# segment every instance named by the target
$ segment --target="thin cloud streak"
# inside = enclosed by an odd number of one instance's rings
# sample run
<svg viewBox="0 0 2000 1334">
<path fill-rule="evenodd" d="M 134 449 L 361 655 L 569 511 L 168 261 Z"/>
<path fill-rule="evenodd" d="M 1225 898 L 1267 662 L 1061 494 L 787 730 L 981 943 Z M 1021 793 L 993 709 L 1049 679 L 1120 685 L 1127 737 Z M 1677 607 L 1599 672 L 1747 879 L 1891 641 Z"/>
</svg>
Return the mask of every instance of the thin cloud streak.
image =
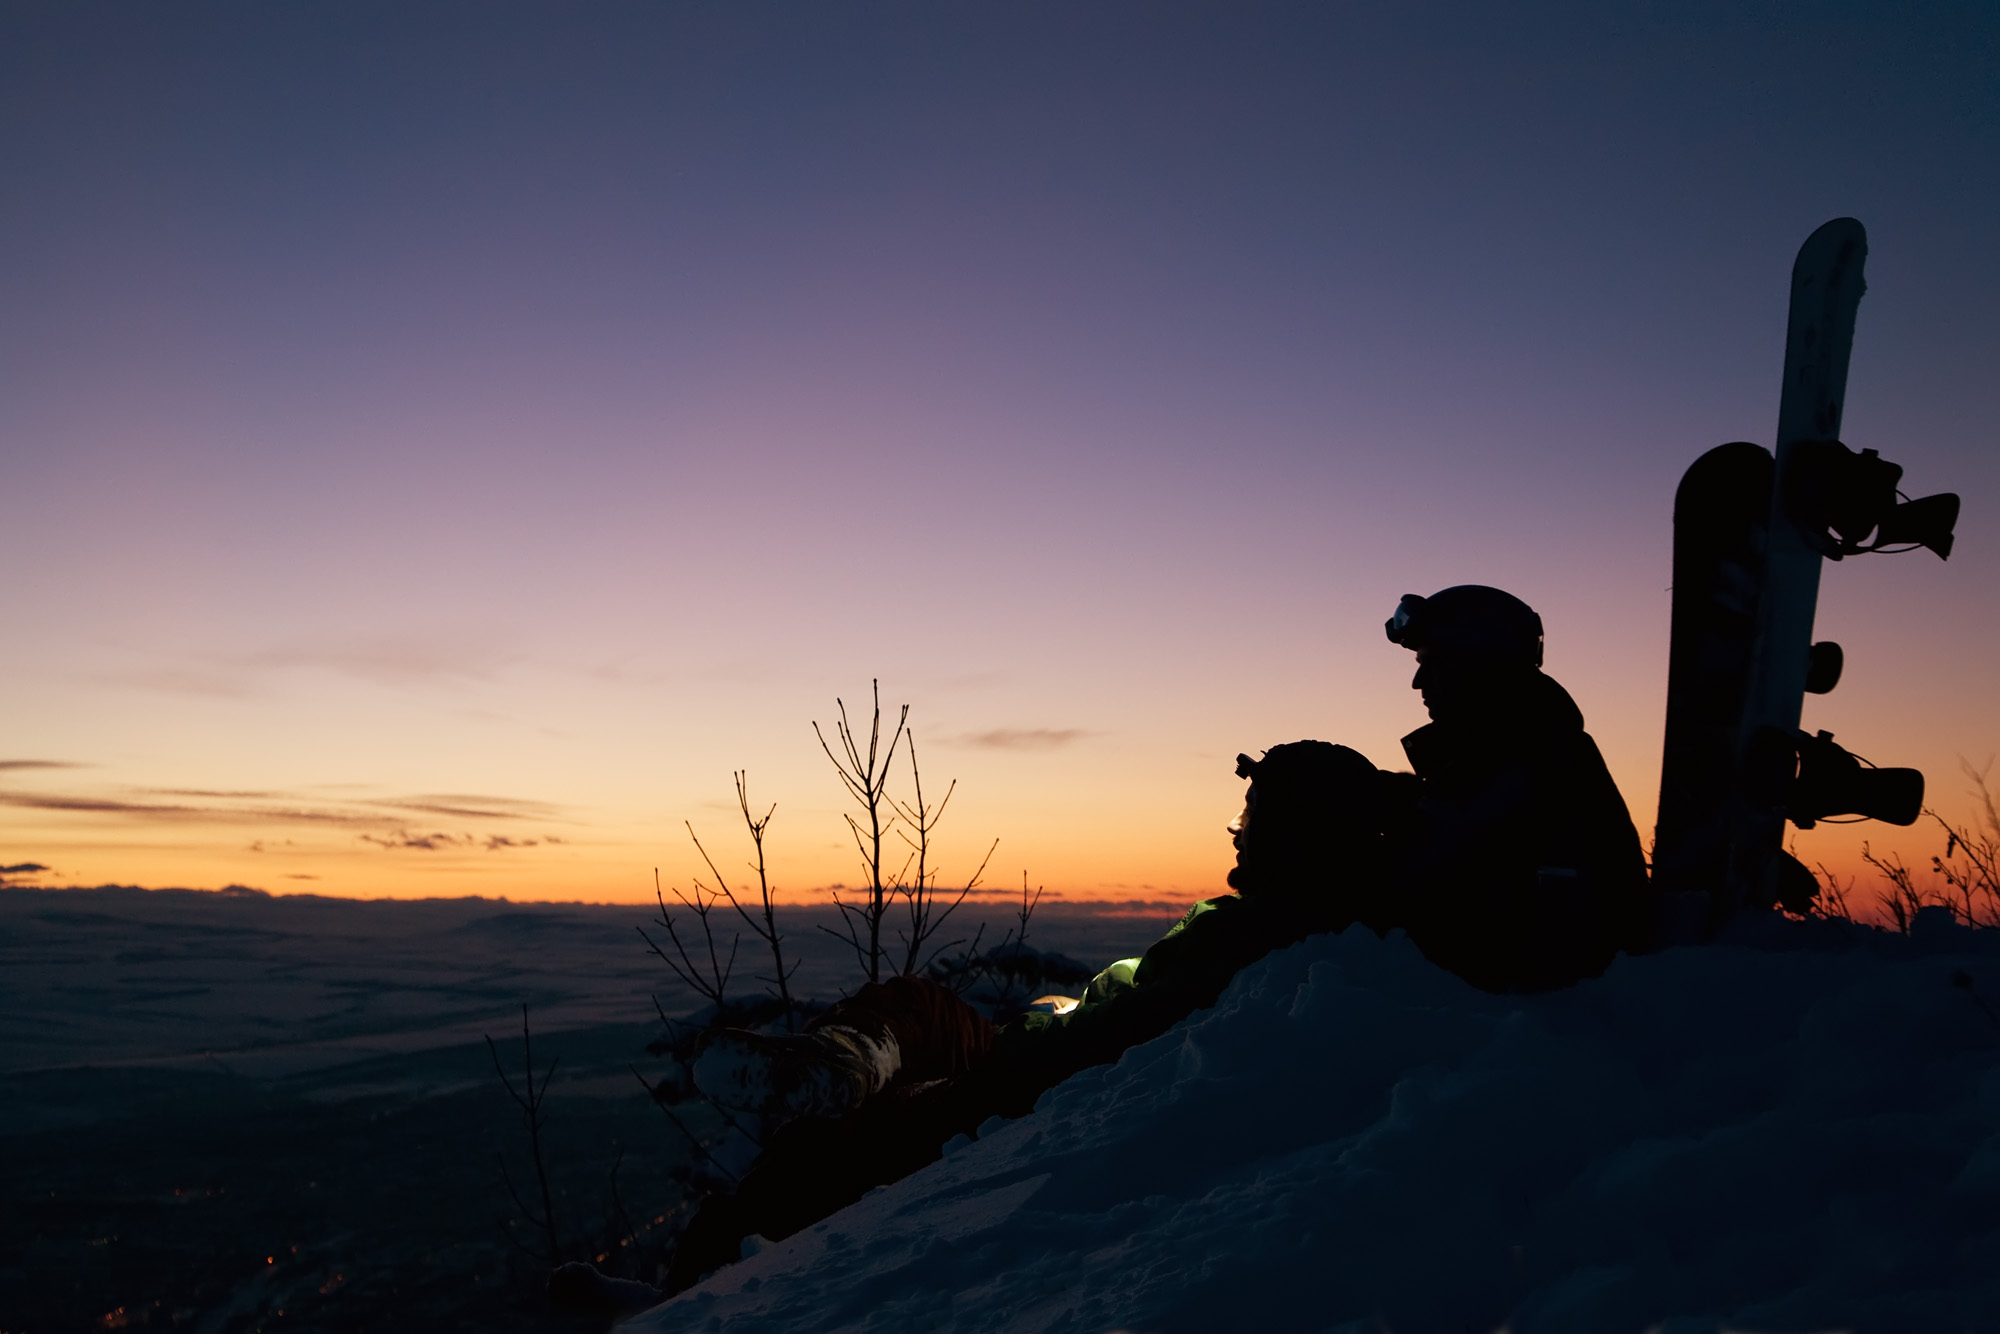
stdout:
<svg viewBox="0 0 2000 1334">
<path fill-rule="evenodd" d="M 490 680 L 521 657 L 477 634 L 442 638 L 423 635 L 370 637 L 347 642 L 283 645 L 248 653 L 204 656 L 191 662 L 113 672 L 105 678 L 120 684 L 163 693 L 225 699 L 243 699 L 259 693 L 260 679 L 295 671 L 324 671 L 388 687 L 405 688 L 429 682 L 469 682 Z"/>
<path fill-rule="evenodd" d="M 213 800 L 264 800 L 291 799 L 288 794 L 270 791 L 248 790 L 244 791 L 197 789 L 149 788 L 140 790 L 148 795 L 201 798 Z"/>
<path fill-rule="evenodd" d="M 112 683 L 160 693 L 216 699 L 243 699 L 254 693 L 240 674 L 217 669 L 166 667 L 108 673 L 102 678 Z"/>
<path fill-rule="evenodd" d="M 387 849 L 412 849 L 426 851 L 434 851 L 468 845 L 472 840 L 441 832 L 421 835 L 406 831 L 386 837 L 366 834 L 361 835 L 362 841 Z"/>
<path fill-rule="evenodd" d="M 361 835 L 362 841 L 386 849 L 432 851 L 481 848 L 487 851 L 534 848 L 545 840 L 530 839 L 518 840 L 496 835 L 483 838 L 468 834 L 452 834 L 440 831 L 426 834 L 419 834 L 405 830 L 385 837 L 368 834 Z"/>
<path fill-rule="evenodd" d="M 67 769 L 88 767 L 81 764 L 73 762 L 27 759 L 0 760 L 0 771 Z"/>
<path fill-rule="evenodd" d="M 975 748 L 1005 750 L 1050 750 L 1060 748 L 1096 734 L 1086 729 L 1072 728 L 999 728 L 982 732 L 963 734 L 953 739 L 956 744 Z"/>
<path fill-rule="evenodd" d="M 404 799 L 375 801 L 367 804 L 397 810 L 472 819 L 556 819 L 557 808 L 547 803 L 495 796 L 454 794 L 420 796 Z"/>
<path fill-rule="evenodd" d="M 88 814 L 121 815 L 139 819 L 223 822 L 303 822 L 353 825 L 382 823 L 384 817 L 342 812 L 293 808 L 269 809 L 132 802 L 113 799 L 45 793 L 0 792 L 0 805 L 31 809 Z"/>
<path fill-rule="evenodd" d="M 237 657 L 233 663 L 253 671 L 304 669 L 326 670 L 384 685 L 405 686 L 432 680 L 487 680 L 518 656 L 490 644 L 476 643 L 477 636 L 437 639 L 425 636 L 386 636 L 342 644 L 295 645 Z"/>
<path fill-rule="evenodd" d="M 137 789 L 145 795 L 203 798 L 199 803 L 127 800 L 116 797 L 52 792 L 0 791 L 0 806 L 76 814 L 123 817 L 138 821 L 166 821 L 231 824 L 276 824 L 301 823 L 375 829 L 396 825 L 413 813 L 481 821 L 562 820 L 561 808 L 551 803 L 489 795 L 452 794 L 355 800 L 349 809 L 308 805 L 298 795 L 277 791 L 224 791 L 201 789 Z M 218 804 L 231 801 L 292 803 L 278 805 Z M 462 835 L 468 846 L 478 845 L 485 836 Z M 530 842 L 508 841 L 498 846 L 533 846 Z"/>
</svg>

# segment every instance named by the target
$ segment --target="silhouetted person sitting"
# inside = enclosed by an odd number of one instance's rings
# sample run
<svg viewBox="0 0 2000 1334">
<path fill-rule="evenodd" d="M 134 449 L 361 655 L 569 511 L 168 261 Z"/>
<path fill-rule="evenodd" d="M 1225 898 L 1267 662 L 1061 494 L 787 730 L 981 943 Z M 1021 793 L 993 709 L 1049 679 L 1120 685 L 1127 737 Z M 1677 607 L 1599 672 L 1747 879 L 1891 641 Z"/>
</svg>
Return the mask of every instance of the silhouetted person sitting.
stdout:
<svg viewBox="0 0 2000 1334">
<path fill-rule="evenodd" d="M 1565 985 L 1602 971 L 1618 950 L 1648 947 L 1657 910 L 1636 830 L 1621 796 L 1569 693 L 1542 672 L 1542 623 L 1528 604 L 1495 588 L 1461 584 L 1425 598 L 1407 594 L 1386 626 L 1389 639 L 1417 653 L 1415 680 L 1433 722 L 1402 739 L 1415 776 L 1391 776 L 1398 792 L 1389 835 L 1397 867 L 1397 904 L 1390 924 L 1403 925 L 1429 958 L 1485 990 L 1533 990 Z"/>
<path fill-rule="evenodd" d="M 683 1235 L 670 1268 L 667 1291 L 677 1291 L 737 1257 L 744 1236 L 785 1237 L 939 1157 L 944 1143 L 995 1116 L 1024 1116 L 1044 1091 L 1084 1068 L 1114 1061 L 1130 1046 L 1155 1038 L 1197 1010 L 1213 1005 L 1238 971 L 1276 949 L 1378 913 L 1387 778 L 1356 751 L 1306 740 L 1274 748 L 1258 760 L 1239 755 L 1237 773 L 1252 780 L 1243 812 L 1229 825 L 1238 860 L 1227 881 L 1237 893 L 1199 902 L 1145 955 L 1106 967 L 1067 1013 L 1025 1015 L 996 1032 L 945 987 L 913 976 L 870 985 L 825 1013 L 797 1038 L 726 1032 L 714 1038 L 694 1066 L 697 1086 L 725 1107 L 798 1117 L 773 1136 L 762 1157 L 732 1192 L 709 1200 Z"/>
</svg>

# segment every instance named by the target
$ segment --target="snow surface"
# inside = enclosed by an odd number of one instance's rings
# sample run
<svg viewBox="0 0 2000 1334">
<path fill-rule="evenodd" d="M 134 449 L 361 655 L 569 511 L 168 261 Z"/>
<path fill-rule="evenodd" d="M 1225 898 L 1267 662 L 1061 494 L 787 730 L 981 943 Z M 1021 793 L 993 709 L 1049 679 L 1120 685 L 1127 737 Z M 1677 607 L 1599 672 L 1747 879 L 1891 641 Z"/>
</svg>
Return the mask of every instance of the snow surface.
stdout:
<svg viewBox="0 0 2000 1334">
<path fill-rule="evenodd" d="M 1357 1331 L 1808 1331 L 2000 1330 L 2000 941 L 1927 917 L 1914 939 L 1833 926 L 1769 924 L 1758 939 L 1619 960 L 1602 979 L 1543 998 L 1489 997 L 1428 965 L 1400 933 L 1382 941 L 1363 929 L 1307 941 L 1244 971 L 1214 1009 L 1047 1094 L 1032 1115 L 953 1143 L 944 1160 L 782 1243 L 746 1245 L 747 1259 L 621 1327 L 625 1330 Z"/>
</svg>

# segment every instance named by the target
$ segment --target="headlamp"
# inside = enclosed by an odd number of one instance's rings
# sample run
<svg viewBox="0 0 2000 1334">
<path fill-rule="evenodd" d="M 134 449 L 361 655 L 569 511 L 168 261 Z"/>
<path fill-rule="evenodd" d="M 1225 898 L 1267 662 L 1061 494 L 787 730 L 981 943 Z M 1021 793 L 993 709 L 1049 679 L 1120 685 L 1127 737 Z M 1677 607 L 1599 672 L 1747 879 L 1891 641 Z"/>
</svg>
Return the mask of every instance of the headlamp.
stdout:
<svg viewBox="0 0 2000 1334">
<path fill-rule="evenodd" d="M 1410 642 L 1411 629 L 1417 614 L 1428 599 L 1417 594 L 1404 594 L 1400 600 L 1393 615 L 1385 623 L 1385 632 L 1390 642 L 1412 648 L 1417 647 Z"/>
</svg>

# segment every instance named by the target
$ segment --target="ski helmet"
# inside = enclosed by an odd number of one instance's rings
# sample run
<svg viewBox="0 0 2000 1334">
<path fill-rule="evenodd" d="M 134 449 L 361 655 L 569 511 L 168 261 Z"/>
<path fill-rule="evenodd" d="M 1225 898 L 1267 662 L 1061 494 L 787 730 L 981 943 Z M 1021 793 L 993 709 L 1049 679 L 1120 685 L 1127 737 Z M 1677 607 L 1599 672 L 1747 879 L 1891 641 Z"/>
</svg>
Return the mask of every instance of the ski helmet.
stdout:
<svg viewBox="0 0 2000 1334">
<path fill-rule="evenodd" d="M 1427 598 L 1406 593 L 1384 627 L 1389 640 L 1413 651 L 1441 648 L 1538 668 L 1543 662 L 1543 626 L 1538 614 L 1522 600 L 1499 589 L 1478 585 L 1460 585 L 1447 588 Z"/>
</svg>

